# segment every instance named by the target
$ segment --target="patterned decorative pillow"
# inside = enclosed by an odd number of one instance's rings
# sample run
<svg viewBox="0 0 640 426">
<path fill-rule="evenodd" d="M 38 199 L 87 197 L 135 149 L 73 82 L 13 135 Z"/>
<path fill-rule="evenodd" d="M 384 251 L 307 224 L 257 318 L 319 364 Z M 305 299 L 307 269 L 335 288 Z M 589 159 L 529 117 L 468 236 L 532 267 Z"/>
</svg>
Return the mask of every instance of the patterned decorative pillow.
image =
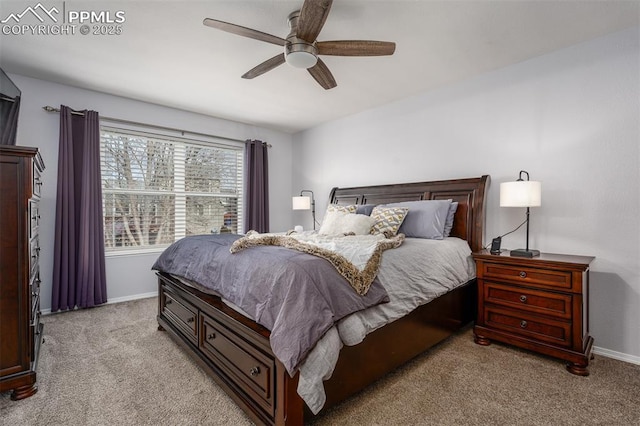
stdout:
<svg viewBox="0 0 640 426">
<path fill-rule="evenodd" d="M 347 205 L 329 204 L 325 213 L 334 212 L 355 213 L 356 213 L 357 207 L 356 205 Z"/>
<path fill-rule="evenodd" d="M 376 206 L 371 213 L 371 217 L 375 219 L 375 222 L 370 233 L 375 234 L 381 233 L 388 237 L 391 237 L 396 235 L 406 216 L 409 210 L 408 208 L 400 207 L 388 207 Z"/>
</svg>

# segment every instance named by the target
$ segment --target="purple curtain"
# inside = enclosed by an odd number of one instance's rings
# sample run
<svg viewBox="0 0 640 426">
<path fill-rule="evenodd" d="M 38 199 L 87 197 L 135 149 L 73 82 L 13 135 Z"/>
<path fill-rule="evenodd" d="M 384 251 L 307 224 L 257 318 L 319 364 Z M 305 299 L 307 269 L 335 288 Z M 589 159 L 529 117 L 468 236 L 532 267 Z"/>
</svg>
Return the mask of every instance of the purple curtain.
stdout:
<svg viewBox="0 0 640 426">
<path fill-rule="evenodd" d="M 52 302 L 52 311 L 91 307 L 107 302 L 106 287 L 101 183 L 99 117 L 96 111 L 83 111 L 79 114 L 62 105 L 60 109 L 60 128 L 54 257 L 54 268 Z"/>
<path fill-rule="evenodd" d="M 20 107 L 20 96 L 16 96 L 12 101 L 0 99 L 0 119 L 2 123 L 0 125 L 0 145 L 16 145 L 16 141 L 19 111 Z"/>
<path fill-rule="evenodd" d="M 247 140 L 245 143 L 245 177 L 246 187 L 245 204 L 245 222 L 244 231 L 254 230 L 258 232 L 269 232 L 269 206 L 268 183 L 268 145 L 259 140 Z"/>
</svg>

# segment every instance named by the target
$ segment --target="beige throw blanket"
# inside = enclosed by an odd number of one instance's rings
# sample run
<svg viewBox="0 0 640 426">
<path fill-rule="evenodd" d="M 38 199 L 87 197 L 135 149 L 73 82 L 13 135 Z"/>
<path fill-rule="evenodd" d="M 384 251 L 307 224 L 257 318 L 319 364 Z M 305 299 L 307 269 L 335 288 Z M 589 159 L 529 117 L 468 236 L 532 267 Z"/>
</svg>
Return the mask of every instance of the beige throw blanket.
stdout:
<svg viewBox="0 0 640 426">
<path fill-rule="evenodd" d="M 328 236 L 307 233 L 286 235 L 274 234 L 260 234 L 254 231 L 249 231 L 245 236 L 235 241 L 230 248 L 230 253 L 236 253 L 247 248 L 265 245 L 279 246 L 314 255 L 325 259 L 331 263 L 336 269 L 349 283 L 358 294 L 365 295 L 377 275 L 382 256 L 382 252 L 388 249 L 399 247 L 404 241 L 404 234 L 400 234 L 388 239 L 383 235 L 362 235 Z"/>
</svg>

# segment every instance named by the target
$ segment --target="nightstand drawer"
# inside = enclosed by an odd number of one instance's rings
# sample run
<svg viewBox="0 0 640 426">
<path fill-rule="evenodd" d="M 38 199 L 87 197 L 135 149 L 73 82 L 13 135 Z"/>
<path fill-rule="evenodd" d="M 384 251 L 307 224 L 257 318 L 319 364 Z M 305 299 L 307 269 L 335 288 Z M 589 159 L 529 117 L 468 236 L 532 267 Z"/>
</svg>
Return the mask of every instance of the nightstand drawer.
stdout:
<svg viewBox="0 0 640 426">
<path fill-rule="evenodd" d="M 568 320 L 572 318 L 572 301 L 573 297 L 569 294 L 565 294 L 535 290 L 517 286 L 509 286 L 485 281 L 483 284 L 485 302 L 526 311 L 550 316 Z"/>
<path fill-rule="evenodd" d="M 546 288 L 572 289 L 572 279 L 571 272 L 567 271 L 561 271 L 550 269 L 524 267 L 515 265 L 500 264 L 485 262 L 483 264 L 483 278 L 490 278 L 508 281 L 511 283 L 525 284 L 533 286 L 540 286 Z"/>
<path fill-rule="evenodd" d="M 489 327 L 536 340 L 537 341 L 546 342 L 556 346 L 560 346 L 571 347 L 571 323 L 565 321 L 555 320 L 524 313 L 518 310 L 507 309 L 485 306 L 484 314 L 485 324 Z"/>
</svg>

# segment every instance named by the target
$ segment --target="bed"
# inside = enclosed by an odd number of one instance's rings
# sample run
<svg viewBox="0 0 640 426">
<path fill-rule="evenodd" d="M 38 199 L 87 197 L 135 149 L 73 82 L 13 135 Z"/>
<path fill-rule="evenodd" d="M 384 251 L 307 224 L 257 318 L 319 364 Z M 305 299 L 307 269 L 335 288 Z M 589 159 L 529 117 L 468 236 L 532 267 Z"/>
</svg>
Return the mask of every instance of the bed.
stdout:
<svg viewBox="0 0 640 426">
<path fill-rule="evenodd" d="M 276 424 L 299 425 L 314 416 L 297 392 L 299 373 L 290 376 L 282 362 L 274 355 L 270 343 L 270 331 L 241 313 L 220 298 L 165 272 L 157 272 L 159 291 L 158 321 L 160 330 L 166 331 L 171 338 L 186 351 L 247 414 L 256 424 Z M 324 382 L 325 401 L 323 411 L 336 405 L 449 336 L 474 320 L 476 305 L 476 285 L 473 279 L 432 301 L 415 309 L 405 316 L 368 334 L 362 342 L 354 346 L 345 346 L 341 349 L 331 377 Z M 343 188 L 334 188 L 330 195 L 330 204 L 345 205 L 384 204 L 405 201 L 450 199 L 459 203 L 450 235 L 466 241 L 473 252 L 482 249 L 485 199 L 489 176 L 482 177 L 413 183 Z"/>
</svg>

